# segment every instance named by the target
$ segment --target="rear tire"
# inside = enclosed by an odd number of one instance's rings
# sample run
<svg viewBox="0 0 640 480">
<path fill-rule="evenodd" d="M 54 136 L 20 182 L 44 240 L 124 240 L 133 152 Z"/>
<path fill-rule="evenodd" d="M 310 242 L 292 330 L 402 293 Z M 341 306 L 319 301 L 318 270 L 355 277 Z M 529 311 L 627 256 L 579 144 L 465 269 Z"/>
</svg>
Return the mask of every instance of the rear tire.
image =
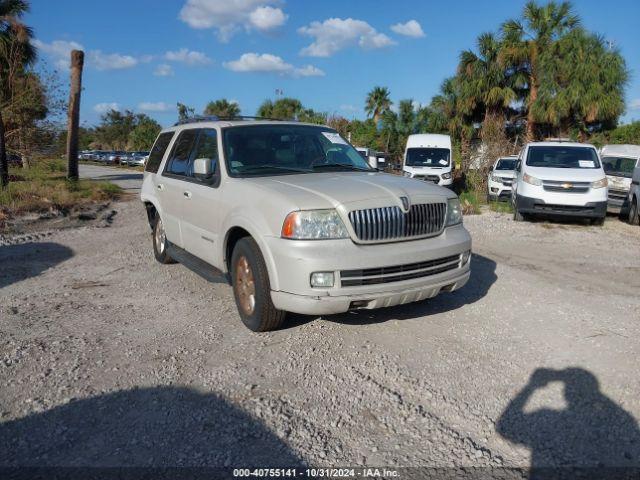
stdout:
<svg viewBox="0 0 640 480">
<path fill-rule="evenodd" d="M 263 257 L 255 240 L 249 237 L 244 237 L 239 240 L 235 246 L 231 259 L 231 277 L 235 300 L 241 320 L 247 328 L 255 332 L 263 332 L 278 329 L 282 324 L 286 316 L 286 312 L 276 309 L 272 302 L 270 284 L 268 273 Z"/>
<path fill-rule="evenodd" d="M 157 261 L 162 264 L 170 264 L 175 262 L 167 253 L 169 242 L 166 237 L 164 226 L 159 214 L 157 212 L 153 222 L 152 235 L 154 254 Z"/>
<path fill-rule="evenodd" d="M 640 208 L 638 204 L 638 199 L 634 197 L 629 212 L 629 224 L 634 225 L 640 225 L 640 212 L 639 210 Z"/>
</svg>

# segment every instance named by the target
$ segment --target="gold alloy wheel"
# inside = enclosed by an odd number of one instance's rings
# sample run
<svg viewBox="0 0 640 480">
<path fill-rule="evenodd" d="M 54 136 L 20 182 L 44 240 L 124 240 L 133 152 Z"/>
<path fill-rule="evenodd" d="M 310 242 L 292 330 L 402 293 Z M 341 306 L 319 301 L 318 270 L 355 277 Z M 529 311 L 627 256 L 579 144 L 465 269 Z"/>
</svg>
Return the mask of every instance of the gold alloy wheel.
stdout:
<svg viewBox="0 0 640 480">
<path fill-rule="evenodd" d="M 155 232 L 155 236 L 156 248 L 159 253 L 162 254 L 164 253 L 165 245 L 165 241 L 166 237 L 162 221 L 158 219 Z"/>
<path fill-rule="evenodd" d="M 235 282 L 236 290 L 241 308 L 246 315 L 250 315 L 253 314 L 255 307 L 255 285 L 254 276 L 248 261 L 245 256 L 240 256 L 236 263 L 236 278 Z"/>
</svg>

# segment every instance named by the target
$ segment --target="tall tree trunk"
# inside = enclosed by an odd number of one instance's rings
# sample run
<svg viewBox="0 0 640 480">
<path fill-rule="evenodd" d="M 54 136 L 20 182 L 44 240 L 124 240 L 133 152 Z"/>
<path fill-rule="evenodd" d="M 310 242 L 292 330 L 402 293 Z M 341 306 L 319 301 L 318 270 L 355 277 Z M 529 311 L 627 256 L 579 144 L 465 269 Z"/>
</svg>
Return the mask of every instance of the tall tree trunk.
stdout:
<svg viewBox="0 0 640 480">
<path fill-rule="evenodd" d="M 538 89 L 535 77 L 531 75 L 530 80 L 530 92 L 528 105 L 527 120 L 527 128 L 526 133 L 527 141 L 531 142 L 536 140 L 536 122 L 532 111 L 534 103 L 536 102 L 538 93 Z"/>
<path fill-rule="evenodd" d="M 84 51 L 74 50 L 71 53 L 71 79 L 70 96 L 68 110 L 67 158 L 68 162 L 67 177 L 72 180 L 76 180 L 79 178 L 78 163 L 78 144 L 79 116 L 82 76 L 82 71 L 84 60 Z"/>
<path fill-rule="evenodd" d="M 4 123 L 1 110 L 0 111 L 0 188 L 6 188 L 9 182 L 8 171 L 8 161 L 6 153 L 5 134 Z"/>
</svg>

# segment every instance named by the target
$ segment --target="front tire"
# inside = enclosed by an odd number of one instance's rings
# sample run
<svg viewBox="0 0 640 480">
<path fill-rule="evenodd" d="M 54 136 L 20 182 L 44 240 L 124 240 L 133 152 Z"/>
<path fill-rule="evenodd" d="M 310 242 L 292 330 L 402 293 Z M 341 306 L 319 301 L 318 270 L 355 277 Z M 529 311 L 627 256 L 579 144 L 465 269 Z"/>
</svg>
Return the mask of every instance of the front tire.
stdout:
<svg viewBox="0 0 640 480">
<path fill-rule="evenodd" d="M 634 197 L 629 212 L 629 224 L 634 225 L 640 225 L 640 208 L 638 204 L 638 199 Z"/>
<path fill-rule="evenodd" d="M 272 302 L 270 284 L 267 268 L 257 243 L 251 237 L 244 237 L 237 242 L 233 251 L 231 259 L 231 276 L 234 295 L 240 317 L 245 326 L 255 332 L 263 332 L 277 329 L 283 324 L 286 312 L 276 309 Z"/>
<path fill-rule="evenodd" d="M 170 264 L 175 262 L 168 254 L 167 251 L 169 243 L 167 239 L 163 223 L 159 214 L 156 213 L 154 220 L 152 231 L 154 255 L 157 261 L 162 264 Z"/>
<path fill-rule="evenodd" d="M 513 220 L 517 222 L 522 222 L 526 220 L 528 220 L 528 216 L 522 213 L 515 207 L 514 209 L 514 213 Z"/>
</svg>

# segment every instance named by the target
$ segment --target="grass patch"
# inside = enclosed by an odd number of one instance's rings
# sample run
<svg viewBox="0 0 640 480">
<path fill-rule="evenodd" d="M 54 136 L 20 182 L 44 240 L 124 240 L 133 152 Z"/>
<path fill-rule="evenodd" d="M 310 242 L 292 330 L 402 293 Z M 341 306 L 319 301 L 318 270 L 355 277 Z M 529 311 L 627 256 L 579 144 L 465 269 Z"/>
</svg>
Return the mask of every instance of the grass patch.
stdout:
<svg viewBox="0 0 640 480">
<path fill-rule="evenodd" d="M 84 204 L 107 201 L 118 198 L 122 191 L 116 184 L 87 180 L 70 181 L 65 177 L 66 167 L 65 162 L 61 160 L 43 160 L 27 169 L 16 168 L 10 170 L 10 174 L 17 180 L 9 183 L 8 189 L 0 189 L 0 221 L 5 218 L 25 213 L 33 213 L 44 212 L 54 209 L 65 211 Z"/>
<path fill-rule="evenodd" d="M 513 213 L 514 211 L 510 201 L 500 201 L 502 202 L 494 201 L 489 201 L 489 209 L 492 211 L 502 213 Z"/>
<path fill-rule="evenodd" d="M 462 209 L 463 215 L 472 215 L 480 213 L 480 208 L 481 200 L 476 192 L 470 191 L 463 191 L 459 196 L 460 201 Z"/>
</svg>

